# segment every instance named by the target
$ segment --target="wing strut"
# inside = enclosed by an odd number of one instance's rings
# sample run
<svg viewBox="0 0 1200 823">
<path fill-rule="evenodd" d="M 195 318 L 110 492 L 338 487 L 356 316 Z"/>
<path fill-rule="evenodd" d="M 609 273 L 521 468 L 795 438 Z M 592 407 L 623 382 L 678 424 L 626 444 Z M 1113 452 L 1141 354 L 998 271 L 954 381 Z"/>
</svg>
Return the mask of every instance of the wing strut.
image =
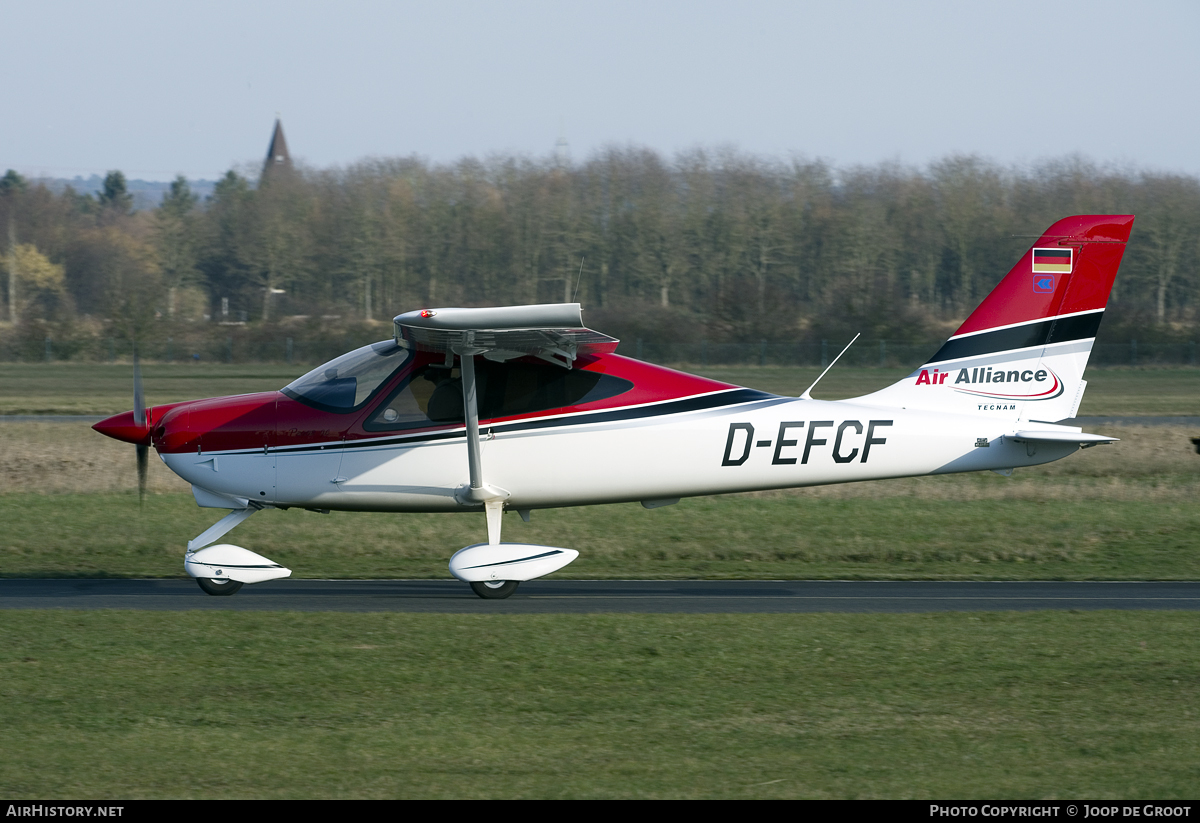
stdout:
<svg viewBox="0 0 1200 823">
<path fill-rule="evenodd" d="M 468 455 L 469 485 L 467 489 L 459 491 L 462 502 L 483 503 L 487 519 L 488 543 L 494 545 L 500 543 L 501 522 L 504 501 L 510 496 L 508 491 L 486 483 L 483 478 L 479 426 L 477 387 L 474 357 L 487 351 L 474 345 L 474 331 L 467 331 L 463 345 L 454 347 L 460 357 Z"/>
<path fill-rule="evenodd" d="M 480 308 L 424 309 L 394 317 L 396 343 L 411 350 L 445 354 L 445 366 L 451 366 L 454 354 L 459 356 L 470 483 L 456 490 L 456 498 L 461 504 L 485 507 L 489 543 L 470 546 L 456 553 L 449 563 L 452 575 L 470 584 L 478 596 L 488 598 L 509 597 L 520 581 L 541 577 L 563 567 L 579 555 L 573 550 L 516 543 L 500 544 L 502 513 L 511 492 L 486 482 L 482 464 L 475 357 L 481 355 L 492 362 L 503 363 L 523 357 L 535 357 L 570 370 L 578 357 L 615 351 L 618 340 L 583 327 L 579 303 Z"/>
<path fill-rule="evenodd" d="M 618 340 L 583 327 L 580 304 L 566 303 L 484 308 L 455 308 L 429 309 L 405 313 L 394 317 L 396 343 L 404 348 L 445 354 L 449 366 L 455 353 L 460 356 L 470 482 L 467 487 L 459 489 L 456 496 L 464 504 L 483 505 L 487 516 L 489 544 L 499 544 L 502 508 L 510 493 L 485 481 L 482 467 L 474 357 L 479 355 L 500 363 L 526 356 L 536 357 L 569 370 L 579 356 L 615 351 Z"/>
</svg>

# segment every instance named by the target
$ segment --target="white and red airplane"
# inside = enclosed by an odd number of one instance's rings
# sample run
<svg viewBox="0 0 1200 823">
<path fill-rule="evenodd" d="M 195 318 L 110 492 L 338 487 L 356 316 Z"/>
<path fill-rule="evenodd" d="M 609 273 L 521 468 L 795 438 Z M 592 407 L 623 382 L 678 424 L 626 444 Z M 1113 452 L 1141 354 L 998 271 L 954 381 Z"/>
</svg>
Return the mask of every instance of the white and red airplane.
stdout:
<svg viewBox="0 0 1200 823">
<path fill-rule="evenodd" d="M 145 407 L 137 380 L 134 410 L 96 424 L 102 434 L 138 445 L 141 477 L 150 444 L 169 468 L 191 484 L 197 504 L 232 512 L 189 543 L 184 567 L 208 594 L 229 595 L 245 584 L 288 576 L 292 572 L 248 550 L 214 541 L 263 508 L 406 512 L 485 512 L 488 540 L 454 553 L 449 570 L 483 598 L 507 598 L 520 583 L 558 570 L 579 556 L 573 549 L 500 542 L 502 513 L 515 509 L 527 521 L 533 509 L 636 501 L 648 508 L 671 505 L 683 497 L 981 470 L 1000 472 L 1057 460 L 1083 448 L 1115 440 L 1054 422 L 1075 415 L 1087 383 L 1081 379 L 1135 218 L 1096 215 L 1065 218 L 1052 225 L 932 358 L 901 381 L 872 395 L 836 402 L 771 395 L 615 355 L 616 340 L 583 327 L 579 304 L 429 309 L 396 316 L 394 338 L 354 350 L 311 371 L 278 391 Z"/>
</svg>

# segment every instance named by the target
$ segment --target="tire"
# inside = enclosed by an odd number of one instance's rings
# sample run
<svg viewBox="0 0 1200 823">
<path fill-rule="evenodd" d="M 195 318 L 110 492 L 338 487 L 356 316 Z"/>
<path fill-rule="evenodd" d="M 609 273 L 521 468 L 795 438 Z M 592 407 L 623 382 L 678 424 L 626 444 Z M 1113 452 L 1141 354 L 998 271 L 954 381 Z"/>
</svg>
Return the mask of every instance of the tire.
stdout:
<svg viewBox="0 0 1200 823">
<path fill-rule="evenodd" d="M 226 579 L 195 578 L 199 586 L 206 594 L 213 596 L 229 596 L 234 594 L 243 586 L 242 582 Z"/>
<path fill-rule="evenodd" d="M 503 599 L 512 595 L 516 590 L 520 581 L 489 581 L 487 582 L 471 582 L 470 585 L 475 594 L 479 597 L 485 599 Z"/>
</svg>

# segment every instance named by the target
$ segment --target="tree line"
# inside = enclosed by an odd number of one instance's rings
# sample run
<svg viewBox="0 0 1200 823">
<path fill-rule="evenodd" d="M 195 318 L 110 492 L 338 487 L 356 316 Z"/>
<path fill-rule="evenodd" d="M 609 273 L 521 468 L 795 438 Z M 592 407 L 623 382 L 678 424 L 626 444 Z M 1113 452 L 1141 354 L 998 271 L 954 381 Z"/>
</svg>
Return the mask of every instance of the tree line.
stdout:
<svg viewBox="0 0 1200 823">
<path fill-rule="evenodd" d="M 773 159 L 728 151 L 695 150 L 668 158 L 647 148 L 611 147 L 575 164 L 510 155 L 438 165 L 415 157 L 364 161 L 346 168 L 269 170 L 258 182 L 230 170 L 202 203 L 179 177 L 156 209 L 134 212 L 122 173 L 112 171 L 96 194 L 51 190 L 10 170 L 0 181 L 0 226 L 5 230 L 0 315 L 10 335 L 89 335 L 121 340 L 151 339 L 225 323 L 309 329 L 380 323 L 414 307 L 580 301 L 590 325 L 619 337 L 690 342 L 807 341 L 862 331 L 866 337 L 915 342 L 940 338 L 970 312 L 1042 230 L 1061 217 L 1082 213 L 1130 213 L 1138 215 L 1102 333 L 1110 342 L 1135 337 L 1171 341 L 1194 340 L 1200 302 L 1200 179 L 1185 175 L 1102 167 L 1074 157 L 1013 169 L 975 157 L 951 156 L 922 168 L 891 164 L 838 168 L 822 161 Z"/>
</svg>

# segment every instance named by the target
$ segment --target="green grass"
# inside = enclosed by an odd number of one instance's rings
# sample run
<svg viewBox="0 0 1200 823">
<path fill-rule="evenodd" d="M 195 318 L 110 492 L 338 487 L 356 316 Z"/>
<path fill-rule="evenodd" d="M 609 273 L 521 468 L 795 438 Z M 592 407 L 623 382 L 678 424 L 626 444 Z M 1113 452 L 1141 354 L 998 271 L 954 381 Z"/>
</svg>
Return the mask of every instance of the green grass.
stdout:
<svg viewBox="0 0 1200 823">
<path fill-rule="evenodd" d="M 884 497 L 826 498 L 803 492 L 688 499 L 673 507 L 648 512 L 635 504 L 537 511 L 528 525 L 514 515 L 505 518 L 504 539 L 573 547 L 582 554 L 556 578 L 929 579 L 1200 579 L 1200 513 L 1195 482 L 1171 488 L 1125 487 L 1125 499 L 1110 499 L 1103 484 L 1076 483 L 1081 499 L 1072 499 L 1047 481 L 1009 485 L 1010 497 L 971 499 L 901 495 Z M 0 495 L 0 519 L 7 525 L 0 546 L 0 577 L 181 577 L 184 545 L 225 513 L 197 507 L 189 494 L 150 495 L 141 511 L 133 494 L 8 495 Z M 447 560 L 456 549 L 484 539 L 482 515 L 343 513 L 268 510 L 254 515 L 227 538 L 291 568 L 297 578 L 448 578 Z M 957 488 L 941 479 L 941 490 L 970 497 L 963 484 L 991 496 L 989 479 L 959 478 Z"/>
<path fill-rule="evenodd" d="M 0 697 L 0 791 L 9 796 L 69 798 L 874 798 L 1188 798 L 1200 783 L 1200 639 L 1193 614 L 1115 612 L 899 615 L 666 615 L 506 616 L 292 613 L 6 612 L 0 626 Z"/>
<path fill-rule="evenodd" d="M 1162 415 L 1200 416 L 1200 369 L 1119 369 L 1087 370 L 1088 387 L 1078 413 L 1082 416 Z"/>
<path fill-rule="evenodd" d="M 0 414 L 115 414 L 132 408 L 133 366 L 126 364 L 44 363 L 0 363 Z M 145 364 L 142 369 L 147 404 L 153 405 L 218 396 L 277 390 L 309 369 L 304 366 L 206 364 Z"/>
<path fill-rule="evenodd" d="M 132 367 L 124 364 L 40 363 L 0 363 L 0 414 L 114 414 L 132 407 Z M 1154 369 L 1088 369 L 1089 386 L 1080 410 L 1081 415 L 1108 416 L 1133 415 L 1200 415 L 1200 368 Z M 278 389 L 307 370 L 308 366 L 205 364 L 146 364 L 143 370 L 147 403 L 152 405 L 200 398 Z M 820 374 L 820 369 L 796 367 L 682 367 L 727 382 L 789 396 L 798 396 Z M 911 370 L 835 367 L 820 383 L 814 395 L 821 399 L 840 399 L 868 394 L 903 378 Z"/>
</svg>

